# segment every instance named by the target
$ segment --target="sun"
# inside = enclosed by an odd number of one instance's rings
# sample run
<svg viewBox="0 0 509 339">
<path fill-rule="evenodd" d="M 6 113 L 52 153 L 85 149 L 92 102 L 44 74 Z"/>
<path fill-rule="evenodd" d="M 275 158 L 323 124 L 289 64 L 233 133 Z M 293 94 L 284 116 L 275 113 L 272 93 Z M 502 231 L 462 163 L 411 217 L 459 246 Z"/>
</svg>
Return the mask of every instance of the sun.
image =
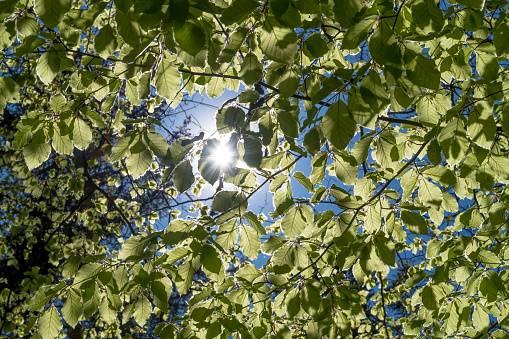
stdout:
<svg viewBox="0 0 509 339">
<path fill-rule="evenodd" d="M 234 153 L 230 146 L 226 144 L 220 143 L 216 145 L 211 154 L 211 157 L 215 165 L 223 169 L 229 167 L 233 164 L 234 160 Z"/>
</svg>

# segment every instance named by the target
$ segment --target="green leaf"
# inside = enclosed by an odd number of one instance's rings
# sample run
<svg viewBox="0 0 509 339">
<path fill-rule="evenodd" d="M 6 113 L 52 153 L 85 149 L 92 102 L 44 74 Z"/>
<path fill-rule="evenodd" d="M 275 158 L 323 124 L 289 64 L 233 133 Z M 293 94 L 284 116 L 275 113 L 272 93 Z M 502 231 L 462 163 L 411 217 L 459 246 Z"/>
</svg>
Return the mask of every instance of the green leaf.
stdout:
<svg viewBox="0 0 509 339">
<path fill-rule="evenodd" d="M 428 181 L 427 179 L 421 180 L 419 191 L 419 197 L 422 203 L 426 206 L 436 208 L 440 208 L 442 201 L 442 192 L 439 187 Z"/>
<path fill-rule="evenodd" d="M 227 249 L 233 246 L 237 243 L 239 236 L 238 227 L 237 229 L 236 220 L 233 220 L 226 223 L 220 225 L 217 232 L 216 241 L 223 249 Z"/>
<path fill-rule="evenodd" d="M 211 209 L 222 213 L 226 212 L 236 205 L 234 204 L 239 203 L 238 191 L 224 191 L 224 190 L 217 193 L 214 197 L 212 204 Z"/>
<path fill-rule="evenodd" d="M 140 296 L 134 306 L 135 311 L 134 312 L 133 317 L 137 324 L 143 327 L 146 323 L 152 312 L 152 306 L 149 300 L 143 295 L 141 297 Z"/>
<path fill-rule="evenodd" d="M 365 40 L 373 25 L 375 24 L 376 20 L 374 17 L 370 17 L 357 23 L 348 29 L 343 39 L 341 46 L 344 49 L 354 49 L 358 47 L 361 42 Z"/>
<path fill-rule="evenodd" d="M 470 112 L 467 125 L 468 135 L 472 141 L 473 141 L 478 145 L 486 149 L 491 149 L 495 137 L 496 131 L 496 123 L 491 112 L 487 109 L 479 105 L 474 106 Z"/>
<path fill-rule="evenodd" d="M 206 42 L 206 37 L 204 32 L 200 24 L 197 20 L 188 20 L 181 24 L 176 24 L 174 31 L 175 40 L 179 45 L 179 47 L 189 54 L 193 56 L 197 55 L 205 46 Z"/>
<path fill-rule="evenodd" d="M 124 242 L 118 254 L 118 258 L 121 260 L 129 260 L 130 258 L 137 257 L 141 256 L 148 244 L 147 238 L 140 236 L 132 236 Z"/>
<path fill-rule="evenodd" d="M 234 23 L 239 22 L 246 16 L 252 13 L 260 4 L 258 1 L 252 0 L 236 0 L 228 7 L 224 10 L 221 17 L 221 21 L 226 25 L 230 25 Z"/>
<path fill-rule="evenodd" d="M 373 34 L 370 39 L 369 44 L 369 51 L 374 60 L 380 65 L 384 65 L 389 62 L 396 63 L 400 63 L 400 57 L 399 49 L 396 38 L 391 28 L 386 21 L 387 20 L 382 20 L 378 26 L 374 30 Z"/>
<path fill-rule="evenodd" d="M 53 286 L 47 285 L 45 286 L 41 286 L 32 298 L 31 298 L 26 307 L 28 310 L 35 311 L 39 311 L 44 308 L 45 305 L 58 293 L 60 285 Z M 64 285 L 65 288 L 65 282 Z"/>
<path fill-rule="evenodd" d="M 490 319 L 489 315 L 481 305 L 477 303 L 474 307 L 472 314 L 472 320 L 473 324 L 477 331 L 482 332 L 487 331 L 490 325 Z"/>
<path fill-rule="evenodd" d="M 311 182 L 309 178 L 305 176 L 301 171 L 293 173 L 293 178 L 294 178 L 308 190 L 309 193 L 313 193 L 315 191 L 314 186 Z"/>
<path fill-rule="evenodd" d="M 322 35 L 317 33 L 313 33 L 307 37 L 304 43 L 305 46 L 307 50 L 313 58 L 319 58 L 329 51 L 326 40 L 322 37 Z"/>
<path fill-rule="evenodd" d="M 415 234 L 428 234 L 428 227 L 426 222 L 422 216 L 420 214 L 404 210 L 402 211 L 401 212 L 401 216 L 403 223 L 403 225 L 407 227 L 408 230 Z"/>
<path fill-rule="evenodd" d="M 301 292 L 301 298 L 302 308 L 311 316 L 315 315 L 320 310 L 321 301 L 320 290 L 317 283 L 310 280 L 308 280 L 305 285 Z"/>
<path fill-rule="evenodd" d="M 41 80 L 46 84 L 51 83 L 55 77 L 62 69 L 61 61 L 59 53 L 54 49 L 50 49 L 42 54 L 37 64 L 36 68 L 37 74 Z"/>
<path fill-rule="evenodd" d="M 440 84 L 441 74 L 437 67 L 435 63 L 432 59 L 428 59 L 419 54 L 409 63 L 405 66 L 407 70 L 407 76 L 410 81 L 414 84 L 421 87 L 425 87 L 430 89 L 437 90 L 440 88 Z"/>
<path fill-rule="evenodd" d="M 427 33 L 434 32 L 439 32 L 442 28 L 444 24 L 444 20 L 442 12 L 436 5 L 435 0 L 416 0 L 412 5 L 412 16 L 416 24 Z"/>
<path fill-rule="evenodd" d="M 249 222 L 251 226 L 255 229 L 259 236 L 266 235 L 266 233 L 265 229 L 262 225 L 260 221 L 258 219 L 257 215 L 255 214 L 251 211 L 247 212 L 242 216 Z"/>
<path fill-rule="evenodd" d="M 215 118 L 216 122 L 216 128 L 219 134 L 226 134 L 231 132 L 244 125 L 245 115 L 244 111 L 239 107 L 230 106 L 217 111 Z"/>
<path fill-rule="evenodd" d="M 71 327 L 75 327 L 82 313 L 82 309 L 81 296 L 75 289 L 71 288 L 67 294 L 67 299 L 63 306 L 61 310 L 62 311 L 62 315 L 64 319 Z"/>
<path fill-rule="evenodd" d="M 422 302 L 425 307 L 429 310 L 435 310 L 435 309 L 439 308 L 439 295 L 437 292 L 438 287 L 434 285 L 425 285 L 421 292 Z"/>
<path fill-rule="evenodd" d="M 23 152 L 26 164 L 30 170 L 36 168 L 48 159 L 50 155 L 51 151 L 51 147 L 49 143 L 37 144 L 33 142 L 28 145 L 24 147 Z"/>
<path fill-rule="evenodd" d="M 193 142 L 186 138 L 180 138 L 172 143 L 169 148 L 167 154 L 161 160 L 168 168 L 171 172 L 179 164 L 183 161 L 188 154 L 192 151 L 194 144 Z"/>
<path fill-rule="evenodd" d="M 269 19 L 265 21 L 264 27 L 260 34 L 260 47 L 265 55 L 270 59 L 281 63 L 288 64 L 293 63 L 295 55 L 297 51 L 297 34 L 291 29 L 280 26 L 272 20 Z"/>
<path fill-rule="evenodd" d="M 496 80 L 499 76 L 499 69 L 500 67 L 497 58 L 493 55 L 478 51 L 476 54 L 476 66 L 477 70 L 482 77 L 487 80 Z"/>
<path fill-rule="evenodd" d="M 117 316 L 117 312 L 111 308 L 109 306 L 109 302 L 107 298 L 103 298 L 103 299 L 99 307 L 99 312 L 102 320 L 107 324 L 111 324 L 116 320 Z"/>
<path fill-rule="evenodd" d="M 241 66 L 239 74 L 242 80 L 246 85 L 250 86 L 259 81 L 262 77 L 263 67 L 254 53 L 250 52 L 244 56 L 244 60 Z"/>
<path fill-rule="evenodd" d="M 168 144 L 164 136 L 156 132 L 149 132 L 145 134 L 145 140 L 148 145 L 153 152 L 157 157 L 162 158 L 167 155 L 168 149 Z"/>
<path fill-rule="evenodd" d="M 334 1 L 334 10 L 335 16 L 339 23 L 340 23 L 341 27 L 348 28 L 356 22 L 355 17 L 358 12 L 363 8 L 362 3 L 356 0 L 342 0 L 338 1 Z"/>
<path fill-rule="evenodd" d="M 380 259 L 386 264 L 392 267 L 395 267 L 395 259 L 396 255 L 394 243 L 388 238 L 380 236 L 375 236 L 373 241 L 375 245 L 376 252 Z"/>
<path fill-rule="evenodd" d="M 279 111 L 277 115 L 277 120 L 279 124 L 280 129 L 283 131 L 284 135 L 289 137 L 292 138 L 297 138 L 299 135 L 299 122 L 296 118 L 291 112 L 285 111 Z"/>
<path fill-rule="evenodd" d="M 376 233 L 381 229 L 382 225 L 382 221 L 381 217 L 380 212 L 378 209 L 373 206 L 369 206 L 367 210 L 366 216 L 364 220 L 364 226 L 366 230 L 370 233 Z"/>
<path fill-rule="evenodd" d="M 132 154 L 127 158 L 126 162 L 126 166 L 128 170 L 130 175 L 135 179 L 137 179 L 144 174 L 150 167 L 152 163 L 152 154 L 149 150 L 145 150 L 139 153 Z"/>
<path fill-rule="evenodd" d="M 289 239 L 295 238 L 299 236 L 306 227 L 309 224 L 313 222 L 313 212 L 312 208 L 308 205 L 298 205 L 290 210 L 282 219 L 281 223 L 281 227 L 285 236 Z"/>
<path fill-rule="evenodd" d="M 281 77 L 280 81 L 278 86 L 279 92 L 282 97 L 289 98 L 295 94 L 299 86 L 300 82 L 300 77 L 293 68 L 288 68 L 285 72 Z"/>
<path fill-rule="evenodd" d="M 444 155 L 449 165 L 453 166 L 457 164 L 465 155 L 468 149 L 469 143 L 466 136 L 466 132 L 464 128 L 461 119 L 455 118 L 446 125 L 446 126 L 441 132 L 438 139 Z"/>
<path fill-rule="evenodd" d="M 176 168 L 173 174 L 173 180 L 176 187 L 178 191 L 182 193 L 186 191 L 191 187 L 194 182 L 195 178 L 193 172 L 192 166 L 189 160 L 187 160 Z"/>
<path fill-rule="evenodd" d="M 130 137 L 126 136 L 119 138 L 116 143 L 112 148 L 112 151 L 109 160 L 112 163 L 121 160 L 127 156 L 130 152 L 129 151 L 131 146 L 131 142 L 135 139 L 131 135 Z"/>
<path fill-rule="evenodd" d="M 240 225 L 240 240 L 239 244 L 242 251 L 249 259 L 254 260 L 257 258 L 260 248 L 261 242 L 255 230 L 250 227 L 246 225 Z"/>
<path fill-rule="evenodd" d="M 171 101 L 176 95 L 180 88 L 181 81 L 181 77 L 177 67 L 168 60 L 167 59 L 163 59 L 157 70 L 154 80 L 157 91 L 160 95 Z"/>
<path fill-rule="evenodd" d="M 136 19 L 137 14 L 136 14 L 129 9 L 125 12 L 118 8 L 115 17 L 118 32 L 125 42 L 136 49 L 140 45 L 142 40 L 142 36 L 145 34 Z"/>
<path fill-rule="evenodd" d="M 508 22 L 504 20 L 495 30 L 493 34 L 493 44 L 495 45 L 496 51 L 499 56 L 504 56 L 504 55 L 509 53 L 509 22 Z"/>
<path fill-rule="evenodd" d="M 52 306 L 44 312 L 38 321 L 38 331 L 43 339 L 54 339 L 59 333 L 62 328 L 62 324 L 61 322 L 60 315 L 54 306 Z"/>
<path fill-rule="evenodd" d="M 186 261 L 183 265 L 182 263 L 178 268 L 178 274 L 180 278 L 180 280 L 175 281 L 175 284 L 180 295 L 186 294 L 188 290 L 191 286 L 193 282 L 194 269 L 190 261 Z"/>
<path fill-rule="evenodd" d="M 203 246 L 201 254 L 201 258 L 203 266 L 209 271 L 210 271 L 217 274 L 221 271 L 221 268 L 223 268 L 221 260 L 219 255 L 214 247 L 207 244 Z"/>
<path fill-rule="evenodd" d="M 243 161 L 250 167 L 258 168 L 260 166 L 263 155 L 262 150 L 262 144 L 260 139 L 252 136 L 244 136 L 244 150 L 245 152 L 243 156 Z"/>
<path fill-rule="evenodd" d="M 26 14 L 25 15 L 17 20 L 16 25 L 19 33 L 23 36 L 29 36 L 37 32 L 39 28 L 37 21 L 32 14 Z"/>
<path fill-rule="evenodd" d="M 340 150 L 345 149 L 348 145 L 356 132 L 356 123 L 351 118 L 347 106 L 342 101 L 338 101 L 330 106 L 323 118 L 321 124 L 322 130 L 325 136 L 333 146 Z M 341 130 L 341 134 L 337 132 Z"/>
<path fill-rule="evenodd" d="M 358 178 L 358 167 L 355 158 L 352 156 L 343 154 L 339 153 L 341 154 L 336 154 L 334 161 L 334 167 L 335 173 L 338 179 L 339 179 L 344 183 L 348 185 L 353 185 L 357 182 Z"/>
<path fill-rule="evenodd" d="M 64 16 L 71 8 L 72 0 L 36 0 L 34 8 L 37 15 L 42 22 L 50 28 L 54 28 L 63 20 Z"/>
<path fill-rule="evenodd" d="M 88 146 L 92 140 L 92 133 L 87 123 L 80 118 L 75 118 L 73 126 L 73 135 L 72 139 L 73 143 L 77 148 L 81 150 L 85 150 Z"/>
<path fill-rule="evenodd" d="M 114 35 L 112 27 L 108 23 L 108 25 L 103 26 L 97 35 L 94 40 L 94 45 L 97 52 L 104 58 L 108 57 L 116 51 L 117 45 L 117 40 Z"/>
<path fill-rule="evenodd" d="M 286 311 L 289 317 L 295 317 L 297 314 L 301 309 L 301 307 L 300 294 L 298 289 L 294 288 L 287 294 L 285 299 L 286 303 Z"/>
<path fill-rule="evenodd" d="M 310 180 L 313 185 L 317 185 L 317 184 L 321 183 L 325 176 L 325 171 L 327 163 L 327 153 L 325 152 L 320 152 L 315 155 L 312 160 L 312 171 L 310 175 Z"/>
</svg>

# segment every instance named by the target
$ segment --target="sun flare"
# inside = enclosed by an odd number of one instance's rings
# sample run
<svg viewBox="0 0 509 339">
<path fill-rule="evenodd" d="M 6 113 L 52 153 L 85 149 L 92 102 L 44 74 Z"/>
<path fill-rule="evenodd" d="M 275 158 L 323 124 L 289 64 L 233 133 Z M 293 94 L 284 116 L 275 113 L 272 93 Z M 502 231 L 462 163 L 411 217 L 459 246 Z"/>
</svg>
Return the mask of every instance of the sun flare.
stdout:
<svg viewBox="0 0 509 339">
<path fill-rule="evenodd" d="M 234 153 L 231 148 L 228 145 L 224 144 L 219 144 L 213 151 L 211 155 L 212 158 L 216 166 L 223 168 L 227 168 L 225 167 L 231 166 L 234 160 Z"/>
</svg>

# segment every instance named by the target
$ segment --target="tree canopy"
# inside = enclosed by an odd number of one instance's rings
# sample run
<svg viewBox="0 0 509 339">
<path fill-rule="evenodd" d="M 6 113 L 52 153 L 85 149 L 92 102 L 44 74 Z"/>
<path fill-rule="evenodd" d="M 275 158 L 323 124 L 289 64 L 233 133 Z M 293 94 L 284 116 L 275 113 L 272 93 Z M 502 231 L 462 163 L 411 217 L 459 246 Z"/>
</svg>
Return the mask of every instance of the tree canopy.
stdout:
<svg viewBox="0 0 509 339">
<path fill-rule="evenodd" d="M 0 106 L 4 109 L 0 123 L 0 336 L 52 339 L 56 337 L 275 338 L 506 337 L 509 332 L 509 251 L 508 240 L 509 174 L 509 24 L 507 0 L 265 0 L 20 0 L 0 1 Z M 215 109 L 215 133 L 190 133 L 192 118 L 186 111 L 196 103 L 193 93 L 219 98 L 227 89 L 231 95 Z M 261 210 L 252 200 L 265 191 L 271 199 Z M 216 161 L 218 150 L 231 156 L 231 160 Z"/>
</svg>

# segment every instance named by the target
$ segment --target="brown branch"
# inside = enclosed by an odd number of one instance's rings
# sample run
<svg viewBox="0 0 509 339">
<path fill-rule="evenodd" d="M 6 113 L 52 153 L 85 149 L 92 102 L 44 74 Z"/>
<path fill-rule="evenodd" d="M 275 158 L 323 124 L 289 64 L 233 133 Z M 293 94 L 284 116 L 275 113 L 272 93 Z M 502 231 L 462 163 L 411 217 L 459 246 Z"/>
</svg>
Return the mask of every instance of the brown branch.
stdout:
<svg viewBox="0 0 509 339">
<path fill-rule="evenodd" d="M 389 334 L 387 326 L 387 315 L 386 311 L 385 302 L 384 292 L 383 281 L 382 277 L 381 272 L 378 272 L 381 286 L 380 290 L 381 294 L 381 298 L 383 307 L 384 325 L 386 337 L 388 338 L 390 337 Z"/>
<path fill-rule="evenodd" d="M 214 77 L 218 77 L 230 79 L 241 80 L 240 76 L 235 76 L 231 75 L 210 73 L 199 72 L 195 72 L 187 70 L 179 69 L 179 72 L 188 74 L 192 75 Z M 377 119 L 381 121 L 404 124 L 410 125 L 418 127 L 424 127 L 420 122 L 402 119 L 393 118 L 382 116 L 378 116 Z M 259 81 L 258 84 L 277 93 L 280 93 L 279 89 L 266 83 L 262 81 Z M 302 100 L 313 101 L 311 97 L 295 94 L 291 97 Z M 322 101 L 316 103 L 329 108 L 332 104 L 328 102 Z M 388 114 L 394 114 L 401 113 L 403 112 L 391 112 Z"/>
</svg>

